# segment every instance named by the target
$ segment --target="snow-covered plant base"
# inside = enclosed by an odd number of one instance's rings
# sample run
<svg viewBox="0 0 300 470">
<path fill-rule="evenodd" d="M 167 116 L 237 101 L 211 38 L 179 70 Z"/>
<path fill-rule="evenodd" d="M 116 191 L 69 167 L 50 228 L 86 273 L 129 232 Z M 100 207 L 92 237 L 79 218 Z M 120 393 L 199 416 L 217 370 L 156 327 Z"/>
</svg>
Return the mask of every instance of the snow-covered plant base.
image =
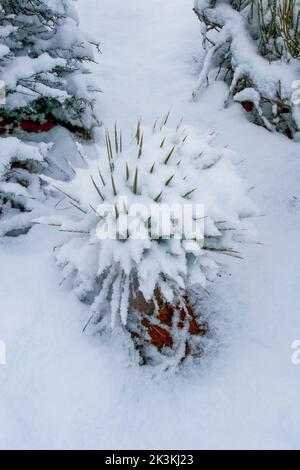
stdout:
<svg viewBox="0 0 300 470">
<path fill-rule="evenodd" d="M 1 156 L 0 157 L 0 236 L 5 235 L 16 235 L 27 232 L 32 225 L 31 219 L 40 212 L 34 212 L 42 203 L 43 199 L 43 193 L 41 189 L 40 179 L 37 174 L 45 168 L 46 164 L 45 158 L 51 146 L 50 144 L 35 144 L 23 143 L 18 139 L 14 137 L 1 138 L 0 139 Z"/>
<path fill-rule="evenodd" d="M 63 184 L 46 178 L 51 187 L 64 197 L 69 209 L 48 217 L 40 218 L 37 222 L 57 227 L 69 236 L 56 251 L 56 259 L 63 272 L 63 279 L 70 281 L 80 299 L 91 303 L 92 313 L 89 325 L 95 324 L 101 331 L 119 327 L 128 332 L 140 353 L 141 361 L 154 364 L 162 360 L 177 364 L 190 354 L 200 354 L 202 341 L 207 330 L 200 313 L 193 303 L 194 296 L 203 294 L 218 274 L 220 267 L 218 260 L 223 255 L 238 256 L 235 245 L 241 241 L 248 227 L 247 219 L 256 211 L 248 198 L 245 182 L 236 174 L 234 166 L 238 159 L 230 150 L 213 147 L 213 134 L 201 135 L 191 127 L 168 127 L 169 114 L 161 122 L 157 122 L 153 128 L 143 128 L 140 121 L 130 143 L 125 143 L 121 132 L 116 128 L 112 136 L 106 132 L 106 145 L 98 148 L 98 159 L 89 159 L 82 153 L 83 168 L 74 169 L 74 179 Z M 152 209 L 176 204 L 180 209 L 191 205 L 194 223 L 205 225 L 200 237 L 191 234 L 190 228 L 184 225 L 178 238 L 179 219 L 171 216 L 171 229 L 158 224 L 156 219 L 148 216 Z M 204 204 L 204 215 L 197 219 L 193 209 Z M 129 219 L 128 226 L 122 222 Z"/>
<path fill-rule="evenodd" d="M 230 86 L 228 101 L 233 100 L 241 103 L 252 121 L 265 127 L 271 131 L 276 130 L 290 137 L 300 130 L 299 105 L 299 100 L 293 99 L 295 81 L 299 79 L 300 65 L 300 3 L 296 0 L 276 0 L 271 2 L 267 0 L 247 0 L 239 2 L 232 0 L 221 1 L 203 0 L 195 0 L 195 11 L 201 22 L 204 48 L 206 52 L 197 90 L 194 95 L 196 99 L 203 85 L 217 79 L 225 80 Z"/>
<path fill-rule="evenodd" d="M 43 131 L 57 123 L 62 123 L 73 130 L 90 130 L 97 121 L 94 111 L 94 99 L 91 93 L 96 91 L 89 77 L 86 64 L 94 60 L 93 47 L 93 42 L 82 33 L 78 26 L 78 19 L 73 0 L 0 0 L 0 68 L 1 80 L 5 83 L 6 91 L 6 105 L 0 108 L 0 132 L 10 132 L 19 125 L 23 130 L 36 131 L 41 125 Z"/>
</svg>

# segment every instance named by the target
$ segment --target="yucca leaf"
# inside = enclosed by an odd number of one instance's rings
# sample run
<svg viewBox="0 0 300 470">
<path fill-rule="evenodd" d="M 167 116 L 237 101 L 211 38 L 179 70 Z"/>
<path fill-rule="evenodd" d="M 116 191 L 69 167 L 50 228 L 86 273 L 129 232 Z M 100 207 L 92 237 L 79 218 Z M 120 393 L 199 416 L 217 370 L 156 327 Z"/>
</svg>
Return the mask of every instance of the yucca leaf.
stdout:
<svg viewBox="0 0 300 470">
<path fill-rule="evenodd" d="M 117 123 L 115 123 L 115 146 L 116 152 L 118 155 L 119 151 L 119 145 L 118 138 Z"/>
<path fill-rule="evenodd" d="M 76 143 L 76 147 L 79 155 L 86 166 L 88 169 L 88 164 L 84 155 L 81 150 L 81 147 L 79 143 Z"/>
<path fill-rule="evenodd" d="M 165 160 L 164 164 L 165 163 L 167 165 L 169 161 L 175 150 L 176 146 L 175 144 L 174 146 L 170 152 Z"/>
<path fill-rule="evenodd" d="M 169 186 L 175 176 L 175 174 L 174 174 L 166 181 L 165 186 Z"/>
<path fill-rule="evenodd" d="M 165 126 L 167 123 L 169 119 L 171 111 L 169 111 L 166 116 L 163 124 Z"/>
<path fill-rule="evenodd" d="M 99 218 L 104 220 L 104 217 L 100 215 L 94 207 L 90 204 L 89 205 L 90 207 L 93 211 L 98 218 L 99 216 Z"/>
<path fill-rule="evenodd" d="M 75 176 L 76 174 L 76 172 L 74 168 L 70 162 L 66 157 L 63 157 L 66 163 L 69 167 L 73 173 Z"/>
<path fill-rule="evenodd" d="M 98 168 L 98 172 L 103 185 L 104 186 L 106 186 L 106 184 L 101 172 L 99 166 Z"/>
<path fill-rule="evenodd" d="M 166 139 L 165 137 L 161 143 L 160 148 L 162 149 L 164 146 Z"/>
<path fill-rule="evenodd" d="M 170 111 L 169 111 L 166 116 L 163 120 L 161 125 L 160 130 L 164 129 L 163 128 L 167 123 L 170 115 Z"/>
<path fill-rule="evenodd" d="M 49 223 L 44 223 L 37 221 L 32 221 L 32 224 L 37 225 L 45 225 L 51 227 L 62 227 L 62 225 L 61 224 Z"/>
<path fill-rule="evenodd" d="M 126 180 L 128 181 L 130 177 L 129 168 L 127 162 L 126 164 Z"/>
<path fill-rule="evenodd" d="M 69 203 L 70 204 L 77 209 L 83 213 L 87 215 L 87 212 L 79 206 L 74 203 L 70 200 Z"/>
<path fill-rule="evenodd" d="M 115 196 L 117 196 L 117 192 L 115 183 L 113 173 L 111 173 L 111 177 L 112 187 L 114 195 Z"/>
<path fill-rule="evenodd" d="M 102 194 L 94 180 L 91 174 L 90 177 L 92 181 L 93 185 L 96 190 L 98 194 L 102 200 L 103 201 L 105 200 Z"/>
<path fill-rule="evenodd" d="M 105 135 L 105 139 L 107 154 L 110 167 L 111 169 L 111 162 L 112 158 L 111 149 L 109 144 L 108 135 L 108 131 L 106 131 Z"/>
<path fill-rule="evenodd" d="M 186 198 L 187 198 L 193 193 L 196 191 L 196 188 L 188 192 L 184 195 L 181 197 Z"/>
<path fill-rule="evenodd" d="M 182 118 L 179 123 L 176 129 L 177 132 L 180 128 L 183 121 L 183 118 Z"/>
<path fill-rule="evenodd" d="M 153 174 L 155 167 L 155 162 L 154 162 L 150 170 L 150 174 Z"/>
<path fill-rule="evenodd" d="M 137 128 L 136 135 L 137 145 L 141 144 L 140 143 L 141 131 L 141 119 L 140 119 L 137 124 Z"/>
<path fill-rule="evenodd" d="M 142 133 L 141 138 L 140 144 L 139 148 L 138 157 L 139 160 L 142 155 L 143 147 L 143 143 L 144 137 Z"/>
<path fill-rule="evenodd" d="M 73 196 L 70 195 L 60 188 L 53 183 L 50 183 L 51 185 L 52 186 L 57 190 L 66 196 L 66 197 L 75 202 L 75 203 L 80 205 L 80 201 L 76 200 Z"/>
<path fill-rule="evenodd" d="M 113 154 L 111 140 L 109 130 L 107 135 L 108 137 L 108 142 L 110 154 L 110 159 L 113 160 Z"/>
<path fill-rule="evenodd" d="M 122 136 L 122 132 L 120 129 L 120 153 L 124 152 L 123 151 L 123 147 Z"/>
<path fill-rule="evenodd" d="M 202 249 L 206 251 L 208 251 L 218 253 L 224 255 L 231 256 L 239 259 L 243 259 L 242 255 L 241 257 L 238 251 L 230 249 L 222 248 L 217 248 L 203 247 Z"/>
<path fill-rule="evenodd" d="M 127 206 L 125 201 L 123 201 L 123 208 L 125 213 L 128 214 L 128 206 Z"/>
<path fill-rule="evenodd" d="M 160 200 L 163 193 L 163 191 L 162 191 L 154 198 L 154 202 L 159 202 L 159 200 Z"/>
<path fill-rule="evenodd" d="M 133 193 L 136 194 L 138 193 L 138 168 L 136 168 L 135 176 L 134 178 L 133 189 Z"/>
<path fill-rule="evenodd" d="M 77 230 L 74 230 L 60 229 L 59 232 L 65 233 L 86 234 L 88 235 L 90 232 Z"/>
</svg>

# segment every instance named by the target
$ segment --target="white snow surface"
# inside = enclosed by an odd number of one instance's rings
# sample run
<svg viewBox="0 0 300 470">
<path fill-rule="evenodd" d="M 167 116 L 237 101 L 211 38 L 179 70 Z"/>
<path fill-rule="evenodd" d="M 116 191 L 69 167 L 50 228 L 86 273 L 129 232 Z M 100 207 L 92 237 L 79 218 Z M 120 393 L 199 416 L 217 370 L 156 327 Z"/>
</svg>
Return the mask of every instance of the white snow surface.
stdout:
<svg viewBox="0 0 300 470">
<path fill-rule="evenodd" d="M 299 242 L 300 220 L 300 173 L 299 144 L 249 123 L 242 108 L 237 102 L 224 110 L 222 106 L 229 89 L 219 82 L 202 92 L 197 104 L 190 99 L 198 80 L 201 65 L 195 60 L 201 47 L 200 25 L 192 10 L 194 0 L 79 0 L 82 27 L 101 40 L 103 55 L 93 71 L 104 93 L 98 101 L 104 125 L 111 127 L 116 119 L 124 129 L 129 129 L 140 115 L 148 126 L 171 108 L 174 118 L 205 132 L 216 130 L 218 144 L 228 146 L 245 158 L 239 170 L 253 188 L 251 195 L 263 215 L 255 219 L 262 245 L 247 245 L 243 250 L 244 261 L 227 259 L 228 271 L 215 285 L 208 303 L 215 331 L 210 352 L 202 363 L 171 376 L 156 376 L 148 368 L 139 368 L 118 335 L 108 339 L 81 333 L 88 307 L 78 302 L 73 294 L 59 285 L 59 274 L 54 262 L 52 248 L 62 240 L 62 235 L 37 226 L 25 237 L 0 242 L 0 264 L 2 271 L 0 286 L 0 337 L 7 345 L 7 365 L 0 368 L 0 448 L 7 449 L 143 449 L 238 449 L 243 448 L 300 449 L 300 410 L 298 404 L 300 384 L 300 367 L 291 364 L 292 342 L 300 337 Z"/>
</svg>

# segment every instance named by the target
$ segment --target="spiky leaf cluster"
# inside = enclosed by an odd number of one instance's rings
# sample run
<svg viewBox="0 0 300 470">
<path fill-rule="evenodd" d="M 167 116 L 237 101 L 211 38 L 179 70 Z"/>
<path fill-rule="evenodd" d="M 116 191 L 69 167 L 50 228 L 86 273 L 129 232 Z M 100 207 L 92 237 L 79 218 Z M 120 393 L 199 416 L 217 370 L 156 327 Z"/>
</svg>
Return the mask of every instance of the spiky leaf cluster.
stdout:
<svg viewBox="0 0 300 470">
<path fill-rule="evenodd" d="M 130 312 L 130 297 L 134 289 L 139 290 L 147 301 L 152 299 L 155 288 L 159 289 L 166 300 L 170 302 L 190 288 L 206 289 L 219 271 L 219 266 L 214 254 L 238 255 L 234 247 L 249 216 L 253 213 L 254 209 L 247 196 L 245 184 L 234 171 L 234 155 L 227 149 L 217 149 L 212 145 L 213 134 L 201 135 L 191 127 L 168 127 L 168 115 L 161 121 L 157 121 L 153 128 L 144 128 L 139 120 L 131 141 L 125 143 L 122 134 L 116 127 L 113 133 L 105 132 L 105 146 L 98 147 L 98 159 L 88 159 L 79 145 L 82 158 L 82 168 L 73 168 L 74 178 L 66 183 L 58 183 L 47 178 L 51 188 L 64 198 L 65 210 L 37 221 L 56 227 L 70 235 L 56 251 L 56 258 L 63 271 L 63 277 L 70 280 L 80 298 L 92 302 L 95 318 L 107 321 L 106 306 L 110 311 L 113 326 L 119 318 L 125 326 Z M 178 206 L 204 204 L 205 234 L 204 242 L 196 237 L 192 240 L 184 228 L 181 238 L 175 236 L 178 225 L 176 218 L 172 219 L 172 234 L 167 238 L 163 228 L 157 226 L 144 210 L 162 204 Z M 99 229 L 109 225 L 117 230 L 115 238 L 99 239 Z M 126 234 L 118 232 L 118 223 L 124 215 L 129 215 L 130 223 Z M 132 214 L 130 209 L 136 204 L 140 205 L 142 211 Z M 141 237 L 137 239 L 133 236 L 138 225 Z"/>
</svg>

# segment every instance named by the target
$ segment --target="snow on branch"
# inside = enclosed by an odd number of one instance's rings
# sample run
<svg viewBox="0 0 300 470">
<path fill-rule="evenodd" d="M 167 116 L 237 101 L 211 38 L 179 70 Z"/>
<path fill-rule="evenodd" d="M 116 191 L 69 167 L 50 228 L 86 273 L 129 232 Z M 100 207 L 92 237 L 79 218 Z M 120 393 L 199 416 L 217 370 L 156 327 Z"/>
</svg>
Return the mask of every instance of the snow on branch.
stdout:
<svg viewBox="0 0 300 470">
<path fill-rule="evenodd" d="M 299 58 L 300 44 L 299 22 L 300 14 L 299 3 L 293 0 L 277 0 L 273 2 L 262 0 L 248 0 L 237 2 L 230 0 L 225 2 L 196 0 L 195 5 L 195 11 L 202 24 L 202 33 L 206 52 L 197 88 L 194 94 L 196 100 L 204 85 L 216 79 L 222 79 L 228 83 L 230 87 L 228 99 L 233 99 L 242 103 L 247 112 L 251 112 L 253 120 L 271 130 L 276 130 L 284 133 L 290 137 L 299 129 L 300 124 L 298 107 L 293 100 L 293 85 L 299 76 L 300 66 Z M 293 40 L 287 36 L 287 21 L 291 27 L 288 34 L 293 35 Z"/>
</svg>

